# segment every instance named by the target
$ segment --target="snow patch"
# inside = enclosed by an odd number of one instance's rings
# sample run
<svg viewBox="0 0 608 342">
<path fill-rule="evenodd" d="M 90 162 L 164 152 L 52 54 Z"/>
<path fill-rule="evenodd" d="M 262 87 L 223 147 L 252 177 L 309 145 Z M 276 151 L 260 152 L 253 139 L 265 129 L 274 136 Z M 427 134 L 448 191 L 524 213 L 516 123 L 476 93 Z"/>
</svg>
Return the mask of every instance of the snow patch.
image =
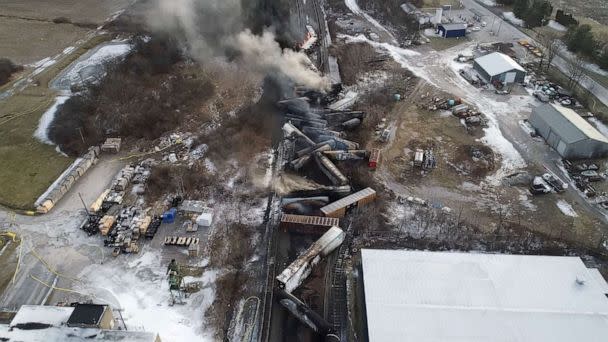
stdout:
<svg viewBox="0 0 608 342">
<path fill-rule="evenodd" d="M 564 215 L 572 217 L 578 217 L 578 215 L 574 210 L 570 204 L 564 200 L 559 199 L 556 203 L 557 206 Z"/>
<path fill-rule="evenodd" d="M 563 32 L 567 31 L 567 28 L 559 23 L 553 20 L 550 20 L 547 26 L 557 31 Z"/>
<path fill-rule="evenodd" d="M 129 330 L 140 330 L 158 333 L 163 341 L 175 342 L 188 341 L 214 341 L 210 332 L 205 326 L 204 314 L 211 305 L 215 297 L 215 282 L 220 272 L 216 270 L 204 270 L 202 277 L 188 277 L 188 281 L 196 281 L 201 283 L 201 290 L 187 298 L 184 305 L 169 306 L 171 300 L 165 266 L 161 264 L 161 256 L 159 251 L 148 251 L 139 255 L 124 256 L 125 259 L 131 259 L 124 265 L 116 265 L 116 263 L 126 263 L 120 259 L 115 259 L 102 265 L 92 265 L 84 269 L 79 278 L 85 280 L 81 290 L 92 294 L 96 301 L 106 302 L 118 309 L 122 309 L 122 315 Z"/>
<path fill-rule="evenodd" d="M 125 55 L 132 49 L 132 45 L 127 43 L 112 43 L 114 44 L 103 45 L 87 58 L 78 62 L 71 67 L 63 77 L 73 83 L 79 83 L 83 81 L 88 77 L 85 75 L 89 69 L 101 67 L 103 63 Z"/>
<path fill-rule="evenodd" d="M 598 119 L 594 117 L 588 119 L 594 125 L 597 130 L 605 136 L 608 137 L 608 126 L 607 126 L 602 122 Z"/>
<path fill-rule="evenodd" d="M 35 76 L 39 74 L 49 67 L 56 63 L 56 59 L 49 57 L 47 57 L 37 62 L 32 65 L 35 69 L 32 73 L 32 76 Z"/>
<path fill-rule="evenodd" d="M 53 145 L 55 144 L 49 139 L 48 134 L 49 129 L 55 117 L 58 107 L 67 101 L 71 96 L 58 96 L 55 100 L 54 104 L 42 115 L 39 121 L 38 127 L 34 133 L 34 137 L 46 144 Z"/>
<path fill-rule="evenodd" d="M 524 24 L 523 20 L 516 17 L 513 12 L 504 12 L 503 15 L 504 19 L 508 21 L 517 26 L 523 27 L 524 25 Z"/>
</svg>

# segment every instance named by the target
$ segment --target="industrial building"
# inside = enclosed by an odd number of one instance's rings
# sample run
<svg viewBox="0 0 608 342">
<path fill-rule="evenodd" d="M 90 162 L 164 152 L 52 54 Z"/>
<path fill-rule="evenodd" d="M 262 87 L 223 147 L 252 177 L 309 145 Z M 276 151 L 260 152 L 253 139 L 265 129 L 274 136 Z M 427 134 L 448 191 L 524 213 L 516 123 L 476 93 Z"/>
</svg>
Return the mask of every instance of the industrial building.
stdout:
<svg viewBox="0 0 608 342">
<path fill-rule="evenodd" d="M 473 69 L 477 71 L 488 83 L 493 83 L 497 81 L 501 82 L 505 85 L 515 83 L 523 83 L 526 75 L 526 70 L 522 67 L 510 57 L 500 52 L 494 52 L 489 54 L 479 57 L 474 60 Z"/>
<path fill-rule="evenodd" d="M 442 37 L 447 38 L 464 37 L 466 34 L 467 23 L 450 23 L 448 24 L 437 24 L 437 33 L 441 35 Z"/>
<path fill-rule="evenodd" d="M 123 326 L 116 330 L 119 326 L 116 321 L 109 306 L 92 304 L 77 304 L 73 306 L 57 306 L 23 305 L 14 315 L 8 324 L 0 324 L 0 341 L 56 342 L 117 341 L 144 342 L 161 342 L 158 334 L 140 331 L 126 331 Z"/>
<path fill-rule="evenodd" d="M 553 104 L 544 104 L 533 109 L 529 121 L 530 123 L 552 148 L 556 150 L 563 158 L 570 159 L 593 158 L 602 157 L 608 155 L 608 138 L 596 129 L 588 122 L 574 111 L 568 108 Z"/>
<path fill-rule="evenodd" d="M 576 257 L 509 255 L 399 250 L 383 250 L 361 249 L 363 291 L 364 295 L 364 315 L 362 319 L 366 321 L 368 342 L 413 341 L 420 342 L 441 341 L 446 342 L 457 341 L 564 342 L 577 341 L 596 342 L 605 341 L 608 334 L 608 285 L 597 269 L 587 268 L 581 259 Z"/>
</svg>

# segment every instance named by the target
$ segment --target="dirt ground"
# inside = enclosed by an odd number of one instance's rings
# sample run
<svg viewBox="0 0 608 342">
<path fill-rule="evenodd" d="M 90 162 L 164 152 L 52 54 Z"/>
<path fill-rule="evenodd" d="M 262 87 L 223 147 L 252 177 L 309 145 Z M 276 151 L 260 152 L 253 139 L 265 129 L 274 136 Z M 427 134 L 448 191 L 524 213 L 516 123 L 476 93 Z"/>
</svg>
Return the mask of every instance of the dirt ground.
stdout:
<svg viewBox="0 0 608 342">
<path fill-rule="evenodd" d="M 83 28 L 68 24 L 55 24 L 51 22 L 27 20 L 12 18 L 0 17 L 0 31 L 3 33 L 0 36 L 0 56 L 6 57 L 18 64 L 28 64 L 36 62 L 46 57 L 58 54 L 66 48 L 74 44 L 77 40 L 82 39 L 89 29 Z"/>
<path fill-rule="evenodd" d="M 46 1 L 42 0 L 24 1 L 7 0 L 0 3 L 0 52 L 0 56 L 8 58 L 19 64 L 30 64 L 42 59 L 59 53 L 79 40 L 84 38 L 85 34 L 101 24 L 114 13 L 128 6 L 133 0 L 104 0 L 98 1 L 90 0 L 82 1 L 72 0 Z M 68 18 L 69 23 L 54 24 L 52 20 L 60 17 Z"/>
<path fill-rule="evenodd" d="M 60 17 L 70 18 L 72 22 L 85 21 L 100 23 L 114 13 L 123 9 L 134 2 L 133 0 L 55 0 L 51 1 L 41 0 L 29 0 L 25 1 L 15 0 L 3 0 L 0 8 L 2 11 L 2 16 L 15 17 L 20 17 L 44 20 L 51 20 Z"/>
</svg>

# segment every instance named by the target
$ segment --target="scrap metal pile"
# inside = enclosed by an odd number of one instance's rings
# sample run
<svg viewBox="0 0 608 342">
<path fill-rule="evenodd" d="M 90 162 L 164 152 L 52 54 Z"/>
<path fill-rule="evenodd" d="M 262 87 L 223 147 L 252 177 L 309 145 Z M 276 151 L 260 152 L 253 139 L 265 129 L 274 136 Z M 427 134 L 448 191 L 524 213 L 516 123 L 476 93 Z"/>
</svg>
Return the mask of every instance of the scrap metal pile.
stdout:
<svg viewBox="0 0 608 342">
<path fill-rule="evenodd" d="M 123 205 L 123 200 L 129 195 L 127 191 L 132 184 L 132 194 L 139 195 L 143 191 L 144 185 L 150 174 L 151 161 L 145 161 L 137 165 L 128 165 L 121 169 L 114 178 L 109 189 L 104 190 L 88 209 L 88 216 L 80 227 L 90 235 L 100 233 L 105 237 L 104 246 L 114 247 L 114 255 L 121 253 L 137 253 L 139 249 L 137 243 L 141 237 L 152 238 L 160 225 L 162 218 L 148 215 L 147 211 L 136 205 Z"/>
<path fill-rule="evenodd" d="M 418 104 L 418 107 L 429 111 L 446 110 L 450 111 L 455 116 L 460 119 L 462 124 L 468 129 L 479 126 L 483 127 L 487 127 L 487 119 L 484 114 L 480 112 L 471 106 L 463 102 L 459 99 L 450 99 L 442 97 L 432 97 Z"/>
</svg>

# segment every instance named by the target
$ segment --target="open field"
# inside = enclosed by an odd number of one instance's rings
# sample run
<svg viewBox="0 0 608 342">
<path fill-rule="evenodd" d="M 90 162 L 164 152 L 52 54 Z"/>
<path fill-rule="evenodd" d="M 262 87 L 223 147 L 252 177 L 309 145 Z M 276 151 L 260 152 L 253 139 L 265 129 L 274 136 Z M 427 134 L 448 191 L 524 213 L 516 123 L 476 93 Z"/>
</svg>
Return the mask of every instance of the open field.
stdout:
<svg viewBox="0 0 608 342">
<path fill-rule="evenodd" d="M 128 6 L 133 1 L 127 0 L 77 1 L 73 0 L 45 1 L 41 0 L 25 1 L 4 0 L 0 6 L 0 57 L 8 58 L 19 64 L 30 64 L 49 56 L 55 55 L 84 37 L 86 33 L 102 23 L 114 13 Z M 53 20 L 60 17 L 67 18 L 68 23 L 54 24 Z"/>
<path fill-rule="evenodd" d="M 91 22 L 99 24 L 101 23 L 112 14 L 124 8 L 135 1 L 131 0 L 55 0 L 51 1 L 43 0 L 29 0 L 25 1 L 19 0 L 3 0 L 0 6 L 2 12 L 2 16 L 32 18 L 32 19 L 51 20 L 58 17 L 65 17 L 69 19 L 73 22 Z"/>
<path fill-rule="evenodd" d="M 12 18 L 0 17 L 0 47 L 0 56 L 10 59 L 18 64 L 30 64 L 49 56 L 56 55 L 78 40 L 84 37 L 88 29 L 83 28 L 68 24 L 55 24 L 51 22 L 25 20 Z"/>
<path fill-rule="evenodd" d="M 73 160 L 70 158 L 64 157 L 56 152 L 54 146 L 43 144 L 34 138 L 33 134 L 37 127 L 40 117 L 53 102 L 55 95 L 53 91 L 48 88 L 48 83 L 64 68 L 91 48 L 108 39 L 107 35 L 93 37 L 74 51 L 33 78 L 33 82 L 40 86 L 30 86 L 24 90 L 15 94 L 0 102 L 0 160 L 4 161 L 0 165 L 0 204 L 19 209 L 31 209 L 35 200 Z"/>
</svg>

